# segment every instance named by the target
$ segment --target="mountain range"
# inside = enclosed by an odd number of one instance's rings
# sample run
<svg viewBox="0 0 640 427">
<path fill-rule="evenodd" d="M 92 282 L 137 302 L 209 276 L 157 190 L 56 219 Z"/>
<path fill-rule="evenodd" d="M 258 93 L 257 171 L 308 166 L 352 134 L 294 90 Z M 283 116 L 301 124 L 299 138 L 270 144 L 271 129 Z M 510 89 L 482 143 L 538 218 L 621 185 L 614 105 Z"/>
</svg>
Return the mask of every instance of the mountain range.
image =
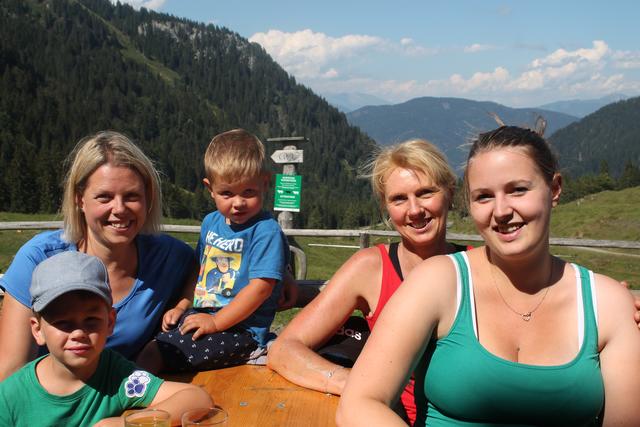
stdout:
<svg viewBox="0 0 640 427">
<path fill-rule="evenodd" d="M 436 144 L 446 155 L 453 166 L 460 172 L 468 150 L 467 143 L 480 132 L 489 130 L 498 126 L 492 115 L 497 115 L 504 123 L 514 125 L 533 126 L 539 115 L 547 119 L 547 135 L 578 120 L 577 117 L 552 111 L 532 108 L 512 108 L 493 102 L 482 102 L 459 98 L 421 97 L 400 104 L 381 106 L 370 106 L 361 108 L 346 115 L 351 124 L 359 127 L 380 144 L 386 145 L 414 138 L 424 138 Z"/>
<path fill-rule="evenodd" d="M 333 105 L 341 111 L 347 113 L 356 110 L 365 106 L 384 105 L 392 104 L 390 102 L 370 94 L 358 93 L 328 93 L 323 95 L 329 103 Z"/>
<path fill-rule="evenodd" d="M 550 138 L 560 152 L 563 163 L 575 176 L 601 169 L 603 159 L 614 174 L 628 161 L 640 164 L 638 151 L 640 136 L 640 109 L 638 97 L 612 104 L 582 118 L 542 109 L 508 107 L 492 102 L 479 102 L 456 98 L 419 98 L 396 105 L 368 106 L 345 115 L 285 72 L 261 47 L 230 30 L 104 0 L 1 0 L 0 5 L 0 189 L 0 210 L 18 212 L 54 212 L 59 210 L 65 158 L 79 139 L 102 129 L 114 129 L 129 134 L 156 163 L 163 177 L 164 214 L 168 216 L 200 218 L 213 207 L 201 184 L 203 176 L 202 157 L 208 143 L 214 134 L 240 126 L 258 135 L 264 141 L 271 137 L 304 136 L 304 163 L 297 166 L 302 178 L 302 210 L 294 216 L 294 227 L 319 228 L 350 228 L 367 225 L 378 219 L 378 210 L 366 180 L 356 179 L 358 166 L 370 157 L 379 143 L 386 144 L 414 137 L 428 138 L 441 147 L 458 170 L 466 155 L 465 143 L 479 132 L 498 126 L 490 114 L 495 114 L 508 124 L 532 125 L 540 114 L 548 120 L 548 135 L 563 127 Z M 268 154 L 282 146 L 268 142 Z M 281 166 L 271 165 L 275 173 Z"/>
<path fill-rule="evenodd" d="M 581 118 L 586 116 L 609 104 L 623 100 L 628 99 L 628 96 L 621 94 L 613 94 L 596 99 L 578 100 L 564 100 L 542 105 L 536 108 L 564 113 Z"/>
</svg>

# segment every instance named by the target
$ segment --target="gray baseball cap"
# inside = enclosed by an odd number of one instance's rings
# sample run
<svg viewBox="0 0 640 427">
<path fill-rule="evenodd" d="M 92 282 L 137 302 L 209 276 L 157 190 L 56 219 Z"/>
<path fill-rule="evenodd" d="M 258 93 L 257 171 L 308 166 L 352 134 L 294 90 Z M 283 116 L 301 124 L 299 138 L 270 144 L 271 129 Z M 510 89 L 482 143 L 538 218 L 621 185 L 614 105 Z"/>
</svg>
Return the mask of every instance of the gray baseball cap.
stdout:
<svg viewBox="0 0 640 427">
<path fill-rule="evenodd" d="M 37 265 L 33 272 L 30 290 L 32 301 L 32 307 L 35 312 L 40 312 L 55 299 L 66 293 L 74 291 L 86 291 L 94 293 L 103 299 L 111 308 L 112 302 L 111 289 L 109 285 L 108 274 L 105 266 L 99 258 L 76 251 L 65 251 L 49 258 Z"/>
</svg>

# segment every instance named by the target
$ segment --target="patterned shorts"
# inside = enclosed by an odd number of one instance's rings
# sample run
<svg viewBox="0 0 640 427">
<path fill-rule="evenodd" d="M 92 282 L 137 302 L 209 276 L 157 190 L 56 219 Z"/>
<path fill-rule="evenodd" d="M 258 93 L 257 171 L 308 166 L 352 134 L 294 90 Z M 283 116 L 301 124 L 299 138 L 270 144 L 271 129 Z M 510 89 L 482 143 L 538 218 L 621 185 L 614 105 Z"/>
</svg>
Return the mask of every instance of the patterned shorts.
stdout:
<svg viewBox="0 0 640 427">
<path fill-rule="evenodd" d="M 179 320 L 177 327 L 167 332 L 161 332 L 155 337 L 167 371 L 199 371 L 216 369 L 245 364 L 251 358 L 251 354 L 258 348 L 258 342 L 254 340 L 250 332 L 243 328 L 234 327 L 221 332 L 202 336 L 195 341 L 192 338 L 194 330 L 182 335 L 178 329 L 189 315 L 204 312 L 192 308 L 186 311 Z M 212 313 L 210 310 L 205 312 Z"/>
</svg>

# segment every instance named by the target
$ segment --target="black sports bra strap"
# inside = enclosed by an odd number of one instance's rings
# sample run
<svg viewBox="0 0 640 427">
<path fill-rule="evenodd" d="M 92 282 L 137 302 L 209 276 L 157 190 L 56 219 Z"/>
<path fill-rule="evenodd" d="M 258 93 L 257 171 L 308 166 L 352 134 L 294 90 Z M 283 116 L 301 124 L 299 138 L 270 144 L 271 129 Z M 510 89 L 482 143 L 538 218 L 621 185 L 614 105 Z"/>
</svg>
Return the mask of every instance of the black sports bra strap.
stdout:
<svg viewBox="0 0 640 427">
<path fill-rule="evenodd" d="M 394 242 L 389 244 L 389 248 L 388 253 L 389 253 L 389 257 L 394 268 L 401 281 L 404 280 L 398 257 L 398 252 L 399 242 Z"/>
<path fill-rule="evenodd" d="M 389 244 L 388 254 L 392 264 L 399 278 L 403 281 L 404 279 L 400 265 L 398 255 L 399 242 L 394 242 Z M 466 251 L 469 247 L 453 243 L 451 244 L 455 247 L 455 252 L 459 252 Z"/>
</svg>

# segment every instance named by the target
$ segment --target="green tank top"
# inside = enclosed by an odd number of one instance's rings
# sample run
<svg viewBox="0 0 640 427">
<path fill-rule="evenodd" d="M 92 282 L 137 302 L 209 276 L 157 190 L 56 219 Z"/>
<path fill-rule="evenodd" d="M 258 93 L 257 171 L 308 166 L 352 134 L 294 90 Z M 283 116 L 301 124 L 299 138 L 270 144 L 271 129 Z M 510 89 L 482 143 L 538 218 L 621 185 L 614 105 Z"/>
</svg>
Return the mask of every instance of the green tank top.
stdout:
<svg viewBox="0 0 640 427">
<path fill-rule="evenodd" d="M 565 364 L 554 366 L 542 366 L 517 363 L 500 358 L 487 351 L 476 338 L 473 311 L 471 278 L 468 261 L 464 252 L 450 255 L 457 269 L 461 298 L 456 316 L 449 333 L 441 339 L 431 343 L 416 373 L 416 389 L 424 389 L 428 403 L 418 402 L 418 419 L 415 425 L 426 425 L 431 426 L 595 426 L 604 402 L 604 387 L 600 369 L 597 338 L 597 327 L 592 296 L 592 273 L 582 267 L 573 265 L 576 272 L 577 292 L 581 295 L 584 317 L 583 327 L 579 332 L 584 334 L 578 354 L 573 360 Z"/>
</svg>

